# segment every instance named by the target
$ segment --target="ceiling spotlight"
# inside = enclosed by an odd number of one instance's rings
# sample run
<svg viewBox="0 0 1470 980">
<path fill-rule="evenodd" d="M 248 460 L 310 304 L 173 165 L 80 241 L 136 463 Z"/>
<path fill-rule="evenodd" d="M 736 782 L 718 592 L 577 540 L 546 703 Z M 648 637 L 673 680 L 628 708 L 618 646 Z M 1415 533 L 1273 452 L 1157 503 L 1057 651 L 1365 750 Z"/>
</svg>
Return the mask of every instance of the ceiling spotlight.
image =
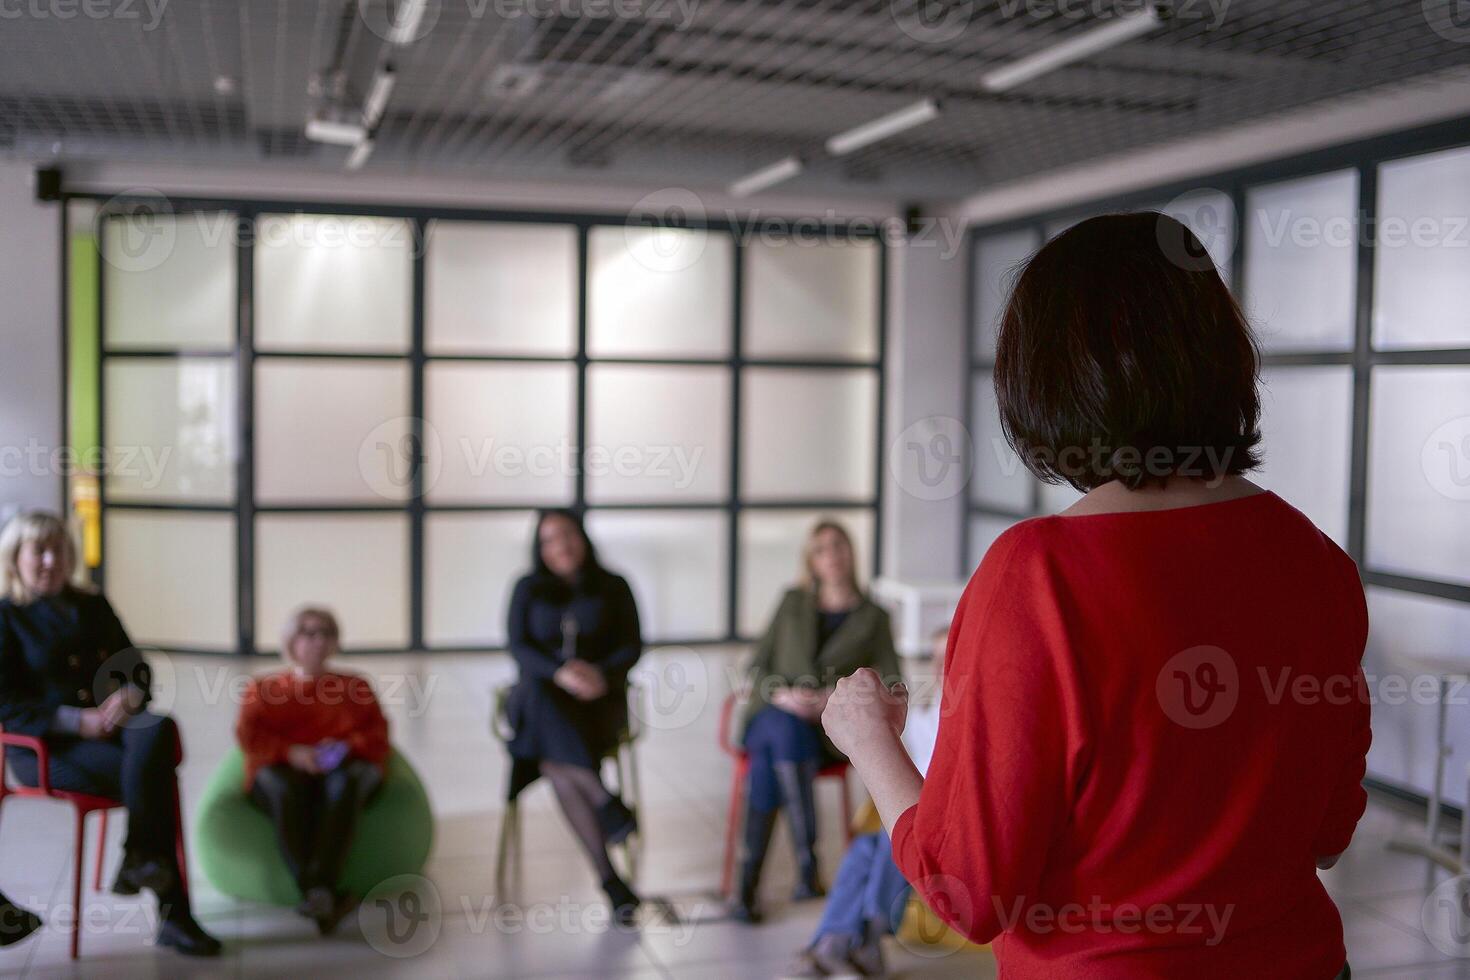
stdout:
<svg viewBox="0 0 1470 980">
<path fill-rule="evenodd" d="M 363 113 L 363 124 L 370 131 L 376 128 L 382 116 L 395 84 L 396 77 L 393 65 L 386 65 L 375 74 L 364 104 Z"/>
<path fill-rule="evenodd" d="M 371 139 L 365 139 L 353 148 L 346 161 L 346 168 L 353 171 L 360 169 L 367 161 L 372 154 L 376 143 Z"/>
<path fill-rule="evenodd" d="M 728 191 L 733 197 L 744 197 L 794 177 L 801 173 L 804 168 L 801 159 L 796 156 L 789 156 L 737 180 L 729 186 Z"/>
<path fill-rule="evenodd" d="M 367 138 L 367 129 L 361 122 L 336 120 L 319 117 L 313 117 L 306 122 L 305 133 L 308 140 L 334 145 L 357 146 Z"/>
<path fill-rule="evenodd" d="M 842 156 L 937 118 L 940 113 L 939 103 L 932 99 L 924 99 L 919 102 L 829 138 L 826 142 L 827 151 L 836 156 Z"/>
<path fill-rule="evenodd" d="M 1151 32 L 1162 25 L 1163 20 L 1154 6 L 1150 5 L 1141 10 L 1114 18 L 1102 25 L 1079 33 L 1056 44 L 984 74 L 981 78 L 981 86 L 992 93 L 1007 90 L 1063 66 Z"/>
</svg>

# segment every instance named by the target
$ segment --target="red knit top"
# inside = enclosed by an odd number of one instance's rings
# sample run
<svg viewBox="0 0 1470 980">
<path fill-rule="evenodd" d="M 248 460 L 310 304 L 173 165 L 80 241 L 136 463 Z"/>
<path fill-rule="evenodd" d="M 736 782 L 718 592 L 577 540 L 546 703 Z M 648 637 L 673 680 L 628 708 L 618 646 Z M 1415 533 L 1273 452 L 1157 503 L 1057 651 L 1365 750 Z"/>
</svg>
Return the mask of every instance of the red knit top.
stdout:
<svg viewBox="0 0 1470 980">
<path fill-rule="evenodd" d="M 236 728 L 237 739 L 246 757 L 245 784 L 247 791 L 260 767 L 286 762 L 287 749 L 294 744 L 313 745 L 322 740 L 340 740 L 348 743 L 351 755 L 383 767 L 389 755 L 388 726 L 369 681 L 360 675 L 328 672 L 311 678 L 284 670 L 252 679 L 245 692 Z"/>
<path fill-rule="evenodd" d="M 951 628 L 938 743 L 918 803 L 900 816 L 892 835 L 896 863 L 937 913 L 977 941 L 992 941 L 1003 978 L 1331 978 L 1346 958 L 1339 913 L 1318 879 L 1315 859 L 1344 851 L 1367 802 L 1361 783 L 1370 736 L 1368 700 L 1360 666 L 1368 626 L 1363 591 L 1353 562 L 1301 514 L 1270 492 L 1218 503 L 1165 511 L 1037 518 L 1012 527 L 993 544 L 965 591 Z"/>
</svg>

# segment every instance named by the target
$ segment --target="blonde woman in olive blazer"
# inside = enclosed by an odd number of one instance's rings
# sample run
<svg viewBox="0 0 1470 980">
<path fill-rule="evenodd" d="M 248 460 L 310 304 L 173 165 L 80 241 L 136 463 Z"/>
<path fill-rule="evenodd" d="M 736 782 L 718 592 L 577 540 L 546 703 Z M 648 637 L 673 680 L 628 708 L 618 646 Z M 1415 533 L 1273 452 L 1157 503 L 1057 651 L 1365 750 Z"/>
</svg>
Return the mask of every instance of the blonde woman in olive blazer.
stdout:
<svg viewBox="0 0 1470 980">
<path fill-rule="evenodd" d="M 754 653 L 749 675 L 750 691 L 742 719 L 742 740 L 750 761 L 739 889 L 731 911 L 736 918 L 753 923 L 760 918 L 754 900 L 777 809 L 785 808 L 799 865 L 796 900 L 822 896 L 815 851 L 816 821 L 813 784 L 817 770 L 841 757 L 822 731 L 820 717 L 836 681 L 863 667 L 873 667 L 891 684 L 901 677 L 888 614 L 863 593 L 856 576 L 856 560 L 850 536 L 840 524 L 826 519 L 814 526 L 803 548 L 803 577 L 798 587 L 788 590 Z"/>
</svg>

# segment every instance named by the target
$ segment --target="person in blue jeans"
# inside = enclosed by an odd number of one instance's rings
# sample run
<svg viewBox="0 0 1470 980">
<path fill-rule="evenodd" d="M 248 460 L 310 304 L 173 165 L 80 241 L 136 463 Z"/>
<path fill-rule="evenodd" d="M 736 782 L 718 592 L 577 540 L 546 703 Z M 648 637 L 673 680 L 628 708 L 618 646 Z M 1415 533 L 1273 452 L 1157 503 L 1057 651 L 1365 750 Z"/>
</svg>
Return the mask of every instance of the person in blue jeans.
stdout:
<svg viewBox="0 0 1470 980">
<path fill-rule="evenodd" d="M 845 855 L 828 895 L 824 913 L 810 944 L 801 952 L 787 977 L 796 978 L 856 975 L 875 978 L 886 974 L 881 944 L 882 937 L 894 933 L 902 920 L 911 888 L 893 860 L 889 835 L 882 830 L 854 838 Z M 911 702 L 901 739 L 921 773 L 926 772 L 937 736 L 941 705 L 936 689 L 933 697 Z M 936 678 L 941 678 L 948 637 L 947 626 L 932 635 Z"/>
</svg>

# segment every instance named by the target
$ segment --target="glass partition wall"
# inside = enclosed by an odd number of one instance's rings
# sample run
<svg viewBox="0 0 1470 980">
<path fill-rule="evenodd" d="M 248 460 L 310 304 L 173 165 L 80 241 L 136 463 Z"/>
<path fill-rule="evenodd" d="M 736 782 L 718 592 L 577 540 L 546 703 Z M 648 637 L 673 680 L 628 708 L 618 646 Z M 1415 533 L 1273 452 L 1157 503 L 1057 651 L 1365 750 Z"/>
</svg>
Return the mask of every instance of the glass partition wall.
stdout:
<svg viewBox="0 0 1470 980">
<path fill-rule="evenodd" d="M 1173 214 L 1193 229 L 1220 265 L 1257 330 L 1262 346 L 1264 466 L 1252 477 L 1299 508 L 1358 560 L 1368 591 L 1372 629 L 1365 665 L 1376 697 L 1371 772 L 1393 784 L 1421 791 L 1433 781 L 1436 675 L 1448 665 L 1470 668 L 1470 417 L 1470 150 L 1461 134 L 1443 128 L 1362 144 L 1198 182 L 980 230 L 972 237 L 970 408 L 976 475 L 967 504 L 968 534 L 965 575 L 995 538 L 1018 519 L 1060 510 L 1078 495 L 1069 488 L 1044 486 L 1029 475 L 1002 439 L 990 377 L 997 317 L 1014 271 L 1045 239 L 1090 213 L 1153 208 Z M 1470 728 L 1461 716 L 1450 728 L 1457 759 L 1470 750 Z M 1451 768 L 1452 798 L 1463 801 L 1464 787 Z M 1398 690 L 1418 682 L 1418 693 Z"/>
<path fill-rule="evenodd" d="M 96 570 L 138 642 L 184 651 L 253 652 L 274 649 L 288 611 L 309 600 L 335 608 L 350 651 L 493 649 L 502 645 L 510 585 L 529 565 L 535 508 L 561 505 L 582 511 L 605 564 L 630 578 L 649 641 L 718 641 L 754 635 L 797 572 L 802 535 L 818 516 L 833 514 L 851 527 L 866 567 L 877 568 L 883 346 L 882 243 L 861 230 L 804 238 L 757 226 L 653 227 L 616 218 L 261 205 L 249 202 L 110 200 L 99 214 L 100 439 L 107 461 L 101 487 L 101 564 Z"/>
</svg>

